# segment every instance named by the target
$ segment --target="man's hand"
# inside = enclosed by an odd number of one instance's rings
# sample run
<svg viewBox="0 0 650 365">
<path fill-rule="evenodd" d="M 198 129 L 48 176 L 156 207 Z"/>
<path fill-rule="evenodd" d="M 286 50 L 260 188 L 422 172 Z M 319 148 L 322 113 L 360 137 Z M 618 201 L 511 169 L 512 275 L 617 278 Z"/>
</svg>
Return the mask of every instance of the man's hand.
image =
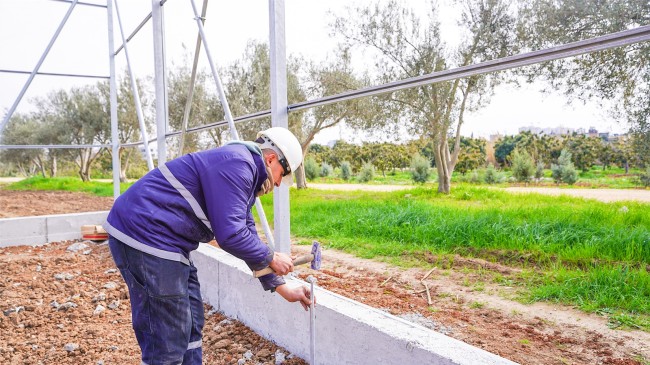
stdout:
<svg viewBox="0 0 650 365">
<path fill-rule="evenodd" d="M 286 283 L 277 287 L 276 288 L 276 292 L 280 294 L 284 299 L 290 302 L 294 302 L 299 301 L 305 310 L 306 312 L 311 304 L 311 296 L 310 289 L 304 286 L 294 288 L 290 288 Z M 314 297 L 314 304 L 316 304 L 316 300 Z"/>
<path fill-rule="evenodd" d="M 294 268 L 291 258 L 287 254 L 275 252 L 274 257 L 269 266 L 274 270 L 276 274 L 281 275 L 286 275 L 290 272 L 292 272 Z"/>
</svg>

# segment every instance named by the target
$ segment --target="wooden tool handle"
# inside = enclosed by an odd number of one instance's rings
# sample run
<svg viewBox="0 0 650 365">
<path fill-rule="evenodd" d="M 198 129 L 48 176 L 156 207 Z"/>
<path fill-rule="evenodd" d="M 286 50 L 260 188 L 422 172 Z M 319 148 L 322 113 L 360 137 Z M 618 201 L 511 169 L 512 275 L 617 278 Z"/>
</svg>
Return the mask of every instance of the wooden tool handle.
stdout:
<svg viewBox="0 0 650 365">
<path fill-rule="evenodd" d="M 306 264 L 312 262 L 314 259 L 314 255 L 310 254 L 306 255 L 304 255 L 299 257 L 292 261 L 294 266 L 299 265 Z M 253 271 L 253 276 L 256 278 L 273 273 L 274 273 L 274 270 L 270 267 L 268 267 L 261 270 L 255 271 Z"/>
</svg>

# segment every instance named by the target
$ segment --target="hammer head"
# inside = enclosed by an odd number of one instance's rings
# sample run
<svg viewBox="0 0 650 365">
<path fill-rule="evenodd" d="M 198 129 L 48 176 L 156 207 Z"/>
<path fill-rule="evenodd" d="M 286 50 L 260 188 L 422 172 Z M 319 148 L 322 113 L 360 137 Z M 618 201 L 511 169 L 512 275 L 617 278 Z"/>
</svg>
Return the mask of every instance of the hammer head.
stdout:
<svg viewBox="0 0 650 365">
<path fill-rule="evenodd" d="M 317 241 L 313 241 L 311 252 L 314 258 L 311 262 L 311 269 L 318 270 L 320 269 L 321 263 L 321 247 L 319 242 Z"/>
</svg>

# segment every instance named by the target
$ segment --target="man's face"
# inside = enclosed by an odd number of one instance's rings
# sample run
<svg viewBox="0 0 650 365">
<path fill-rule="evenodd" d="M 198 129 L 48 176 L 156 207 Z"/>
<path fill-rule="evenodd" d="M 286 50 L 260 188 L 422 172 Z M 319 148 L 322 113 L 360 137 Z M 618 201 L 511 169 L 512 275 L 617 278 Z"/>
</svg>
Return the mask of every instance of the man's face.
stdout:
<svg viewBox="0 0 650 365">
<path fill-rule="evenodd" d="M 284 170 L 278 159 L 278 157 L 274 154 L 266 155 L 266 160 L 267 164 L 270 168 L 272 173 L 272 177 L 275 187 L 279 187 L 282 181 Z"/>
</svg>

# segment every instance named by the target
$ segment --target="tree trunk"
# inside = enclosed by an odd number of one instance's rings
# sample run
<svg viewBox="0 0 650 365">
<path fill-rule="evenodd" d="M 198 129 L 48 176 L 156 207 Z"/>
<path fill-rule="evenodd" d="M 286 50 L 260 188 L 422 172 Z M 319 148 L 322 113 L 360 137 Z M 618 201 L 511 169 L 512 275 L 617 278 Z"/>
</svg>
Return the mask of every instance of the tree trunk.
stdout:
<svg viewBox="0 0 650 365">
<path fill-rule="evenodd" d="M 440 147 L 440 141 L 434 140 L 434 146 L 433 150 L 435 163 L 438 174 L 438 193 L 450 194 L 451 178 L 451 174 L 449 168 L 449 162 L 446 156 L 448 154 L 448 150 L 446 154 L 443 150 L 447 144 L 445 143 Z"/>
<path fill-rule="evenodd" d="M 56 177 L 58 173 L 58 163 L 56 154 L 52 154 L 51 157 L 51 163 L 50 176 L 52 177 Z"/>
<path fill-rule="evenodd" d="M 304 167 L 304 163 L 300 165 L 298 169 L 295 173 L 297 188 L 300 189 L 306 189 L 307 187 L 306 179 L 305 174 Z"/>
<path fill-rule="evenodd" d="M 46 173 L 44 164 L 40 156 L 37 156 L 35 162 L 43 178 L 46 178 Z"/>
<path fill-rule="evenodd" d="M 90 167 L 90 157 L 91 151 L 87 149 L 81 149 L 80 152 L 79 170 L 78 172 L 81 179 L 85 182 L 90 181 L 89 173 Z"/>
<path fill-rule="evenodd" d="M 127 150 L 125 154 L 124 154 L 126 157 L 121 156 L 120 159 L 121 162 L 124 158 L 124 165 L 120 169 L 119 179 L 121 183 L 127 183 L 128 181 L 127 176 L 126 178 L 126 173 L 128 169 L 130 164 L 131 150 Z"/>
</svg>

